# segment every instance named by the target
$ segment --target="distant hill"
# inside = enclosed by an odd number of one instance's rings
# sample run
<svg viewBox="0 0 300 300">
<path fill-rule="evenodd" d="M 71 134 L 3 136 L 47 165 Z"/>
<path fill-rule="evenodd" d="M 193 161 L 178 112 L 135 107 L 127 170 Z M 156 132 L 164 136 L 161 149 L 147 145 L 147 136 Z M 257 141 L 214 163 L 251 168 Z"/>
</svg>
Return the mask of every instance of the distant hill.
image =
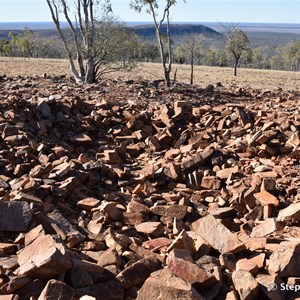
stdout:
<svg viewBox="0 0 300 300">
<path fill-rule="evenodd" d="M 193 24 L 171 24 L 171 33 L 173 41 L 179 41 L 184 35 L 189 34 L 202 34 L 209 38 L 216 38 L 221 37 L 220 33 L 206 26 L 198 24 L 197 25 Z M 147 40 L 155 41 L 156 38 L 155 33 L 155 27 L 151 24 L 146 24 L 148 25 L 129 26 L 128 29 L 133 31 L 137 34 L 143 38 Z M 55 28 L 47 28 L 41 29 L 29 28 L 38 34 L 39 37 L 51 39 L 55 39 L 59 38 L 58 34 Z M 19 29 L 10 30 L 6 29 L 2 30 L 0 28 L 0 38 L 8 39 L 8 32 L 11 31 L 15 34 L 19 34 L 23 31 Z M 167 29 L 166 25 L 162 25 L 161 33 L 165 34 L 167 33 Z"/>
<path fill-rule="evenodd" d="M 172 24 L 170 28 L 171 35 L 174 39 L 182 37 L 187 34 L 202 34 L 207 37 L 210 38 L 214 38 L 221 37 L 220 33 L 208 27 L 203 25 L 187 24 Z M 140 25 L 138 26 L 133 26 L 129 28 L 133 30 L 136 32 L 136 33 L 146 39 L 150 40 L 155 39 L 155 29 L 154 25 Z M 168 33 L 167 32 L 167 27 L 166 25 L 162 25 L 161 32 L 164 34 Z"/>
</svg>

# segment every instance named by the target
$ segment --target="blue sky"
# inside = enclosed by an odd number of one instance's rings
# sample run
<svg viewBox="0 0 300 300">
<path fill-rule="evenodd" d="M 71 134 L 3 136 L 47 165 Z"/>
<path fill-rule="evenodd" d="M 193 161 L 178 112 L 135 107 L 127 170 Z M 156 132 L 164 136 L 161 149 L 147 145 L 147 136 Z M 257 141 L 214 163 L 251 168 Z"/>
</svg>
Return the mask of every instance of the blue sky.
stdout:
<svg viewBox="0 0 300 300">
<path fill-rule="evenodd" d="M 171 16 L 173 21 L 206 22 L 254 22 L 277 23 L 300 23 L 300 0 L 289 1 L 279 0 L 224 0 L 187 0 L 185 4 L 182 0 L 178 0 L 176 7 L 172 8 Z M 0 22 L 18 22 L 41 21 L 51 21 L 50 15 L 47 7 L 46 0 L 0 0 Z M 130 0 L 111 0 L 115 14 L 119 16 L 124 21 L 152 21 L 150 16 L 144 13 L 139 14 L 129 8 L 129 4 Z"/>
</svg>

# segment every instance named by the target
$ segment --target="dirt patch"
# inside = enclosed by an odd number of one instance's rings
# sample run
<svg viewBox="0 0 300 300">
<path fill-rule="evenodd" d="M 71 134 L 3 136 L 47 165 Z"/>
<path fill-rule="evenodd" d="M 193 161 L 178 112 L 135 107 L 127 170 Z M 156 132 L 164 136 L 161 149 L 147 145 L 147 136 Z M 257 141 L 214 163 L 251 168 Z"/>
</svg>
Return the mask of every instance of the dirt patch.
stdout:
<svg viewBox="0 0 300 300">
<path fill-rule="evenodd" d="M 299 90 L 300 84 L 300 73 L 296 72 L 277 71 L 249 69 L 239 69 L 237 78 L 232 75 L 233 72 L 231 68 L 227 68 L 200 66 L 195 66 L 195 84 L 201 87 L 205 87 L 209 84 L 215 85 L 219 82 L 227 87 L 234 86 L 245 87 L 249 86 L 253 88 L 264 90 L 274 90 L 278 89 L 289 90 Z M 60 76 L 62 75 L 71 76 L 67 60 L 53 59 L 27 59 L 17 58 L 11 59 L 0 57 L 0 75 L 5 74 L 9 76 L 40 76 L 44 74 Z M 139 79 L 152 80 L 163 78 L 163 73 L 160 64 L 154 63 L 141 63 L 133 70 L 129 72 L 125 72 L 121 71 L 116 73 L 109 74 L 105 78 L 131 79 L 135 80 Z M 184 83 L 189 83 L 190 70 L 188 65 L 175 65 L 173 67 L 174 72 L 177 68 L 177 81 Z"/>
</svg>

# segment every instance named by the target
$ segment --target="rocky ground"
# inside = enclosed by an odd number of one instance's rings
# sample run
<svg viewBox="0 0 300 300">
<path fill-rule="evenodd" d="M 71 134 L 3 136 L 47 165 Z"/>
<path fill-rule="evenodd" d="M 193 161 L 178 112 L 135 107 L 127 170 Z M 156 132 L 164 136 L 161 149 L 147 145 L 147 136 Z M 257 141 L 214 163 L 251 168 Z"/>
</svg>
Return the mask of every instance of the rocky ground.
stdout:
<svg viewBox="0 0 300 300">
<path fill-rule="evenodd" d="M 300 285 L 300 138 L 300 93 L 294 92 L 253 90 L 249 88 L 226 89 L 220 84 L 202 89 L 178 84 L 166 92 L 160 82 L 109 81 L 98 85 L 78 86 L 62 78 L 14 78 L 0 77 L 0 197 L 0 299 L 22 299 L 55 300 L 59 299 L 140 300 L 165 299 L 296 299 L 299 294 L 287 287 Z"/>
</svg>

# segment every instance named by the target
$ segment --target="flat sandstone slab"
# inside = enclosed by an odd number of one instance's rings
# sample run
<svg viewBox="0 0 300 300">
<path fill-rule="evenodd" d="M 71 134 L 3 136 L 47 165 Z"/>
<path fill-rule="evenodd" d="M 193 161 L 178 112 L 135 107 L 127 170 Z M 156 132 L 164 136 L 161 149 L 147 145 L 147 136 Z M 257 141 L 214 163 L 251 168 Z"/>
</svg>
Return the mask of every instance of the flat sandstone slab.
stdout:
<svg viewBox="0 0 300 300">
<path fill-rule="evenodd" d="M 239 240 L 235 234 L 231 233 L 229 229 L 225 227 L 222 223 L 210 215 L 199 219 L 192 224 L 193 229 L 212 247 L 220 252 L 220 253 L 237 252 L 244 249 L 244 244 Z"/>
</svg>

